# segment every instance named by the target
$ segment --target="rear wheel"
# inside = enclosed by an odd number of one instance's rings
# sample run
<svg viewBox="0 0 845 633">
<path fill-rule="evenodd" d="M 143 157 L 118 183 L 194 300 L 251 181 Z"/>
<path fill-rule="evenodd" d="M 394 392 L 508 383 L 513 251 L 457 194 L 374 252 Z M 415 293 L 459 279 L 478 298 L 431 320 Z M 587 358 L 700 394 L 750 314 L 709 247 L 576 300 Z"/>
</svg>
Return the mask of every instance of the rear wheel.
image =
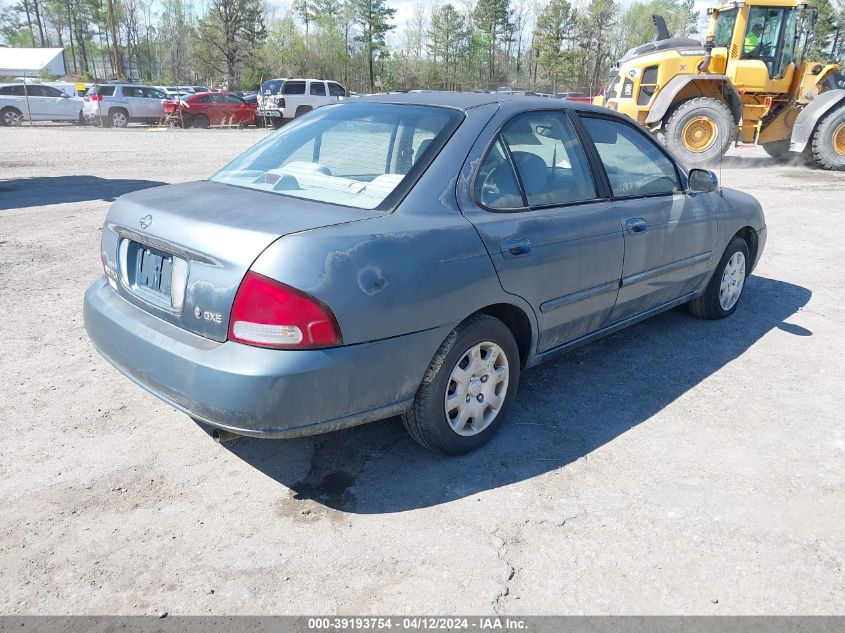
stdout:
<svg viewBox="0 0 845 633">
<path fill-rule="evenodd" d="M 688 303 L 689 311 L 696 316 L 709 320 L 724 318 L 731 315 L 735 311 L 742 293 L 750 264 L 748 247 L 745 240 L 736 235 L 728 245 L 711 279 L 702 295 Z"/>
<path fill-rule="evenodd" d="M 190 126 L 196 128 L 201 128 L 205 129 L 209 127 L 210 123 L 208 117 L 202 114 L 197 114 L 191 118 L 190 122 Z"/>
<path fill-rule="evenodd" d="M 718 159 L 727 151 L 733 138 L 734 126 L 733 116 L 725 103 L 711 97 L 699 97 L 683 102 L 669 115 L 665 125 L 665 142 L 670 149 L 688 165 L 700 164 Z"/>
<path fill-rule="evenodd" d="M 812 157 L 818 166 L 824 169 L 841 171 L 845 169 L 845 106 L 841 106 L 821 120 L 813 135 L 810 150 Z"/>
<path fill-rule="evenodd" d="M 23 119 L 22 113 L 17 109 L 13 107 L 5 107 L 0 112 L 0 124 L 7 127 L 16 127 L 20 125 Z"/>
<path fill-rule="evenodd" d="M 129 119 L 128 114 L 124 109 L 112 109 L 109 113 L 108 121 L 111 127 L 124 128 L 128 126 Z"/>
<path fill-rule="evenodd" d="M 517 345 L 511 332 L 502 322 L 488 315 L 478 314 L 468 319 L 451 332 L 434 357 L 418 390 L 412 408 L 403 417 L 404 426 L 412 437 L 423 446 L 441 454 L 460 455 L 479 447 L 491 439 L 506 418 L 517 389 L 520 369 L 520 359 Z"/>
</svg>

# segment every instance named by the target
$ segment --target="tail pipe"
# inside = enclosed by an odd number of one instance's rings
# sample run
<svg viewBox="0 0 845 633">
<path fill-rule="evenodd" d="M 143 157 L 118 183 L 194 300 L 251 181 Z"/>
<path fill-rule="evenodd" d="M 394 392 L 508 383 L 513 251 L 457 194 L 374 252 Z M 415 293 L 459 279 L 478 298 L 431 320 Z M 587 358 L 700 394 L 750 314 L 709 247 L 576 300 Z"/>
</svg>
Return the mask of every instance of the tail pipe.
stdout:
<svg viewBox="0 0 845 633">
<path fill-rule="evenodd" d="M 235 433 L 223 429 L 215 428 L 211 430 L 211 435 L 214 441 L 220 444 L 242 437 Z"/>
<path fill-rule="evenodd" d="M 714 42 L 714 36 L 708 35 L 705 40 L 704 47 L 705 51 L 705 55 L 704 57 L 698 66 L 698 71 L 702 73 L 708 73 L 712 57 L 712 51 L 715 45 Z"/>
</svg>

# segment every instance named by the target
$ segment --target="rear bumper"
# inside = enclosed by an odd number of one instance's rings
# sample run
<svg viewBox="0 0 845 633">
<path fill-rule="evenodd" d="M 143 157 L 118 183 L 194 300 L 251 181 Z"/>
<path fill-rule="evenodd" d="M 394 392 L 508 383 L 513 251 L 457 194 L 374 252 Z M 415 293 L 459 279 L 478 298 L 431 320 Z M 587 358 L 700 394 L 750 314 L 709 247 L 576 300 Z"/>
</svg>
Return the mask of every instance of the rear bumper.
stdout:
<svg viewBox="0 0 845 633">
<path fill-rule="evenodd" d="M 320 433 L 389 417 L 408 409 L 432 357 L 447 333 L 439 328 L 385 340 L 322 350 L 270 350 L 229 342 L 220 343 L 193 334 L 150 315 L 122 299 L 101 278 L 86 291 L 84 302 L 84 326 L 96 349 L 117 369 L 154 395 L 203 422 L 240 434 L 265 437 L 290 437 Z"/>
</svg>

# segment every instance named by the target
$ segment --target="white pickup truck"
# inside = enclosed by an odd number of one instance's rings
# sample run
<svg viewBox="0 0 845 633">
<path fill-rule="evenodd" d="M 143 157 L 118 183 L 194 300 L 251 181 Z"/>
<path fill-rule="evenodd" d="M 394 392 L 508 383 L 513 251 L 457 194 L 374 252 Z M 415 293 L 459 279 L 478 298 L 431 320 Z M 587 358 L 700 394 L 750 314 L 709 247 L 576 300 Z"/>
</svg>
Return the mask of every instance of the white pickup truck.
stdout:
<svg viewBox="0 0 845 633">
<path fill-rule="evenodd" d="M 328 103 L 332 103 L 342 100 L 348 96 L 346 89 L 340 84 L 334 81 L 305 78 L 281 78 L 263 81 L 258 96 L 258 108 L 255 116 L 258 124 L 271 124 L 277 127 L 290 120 Z"/>
</svg>

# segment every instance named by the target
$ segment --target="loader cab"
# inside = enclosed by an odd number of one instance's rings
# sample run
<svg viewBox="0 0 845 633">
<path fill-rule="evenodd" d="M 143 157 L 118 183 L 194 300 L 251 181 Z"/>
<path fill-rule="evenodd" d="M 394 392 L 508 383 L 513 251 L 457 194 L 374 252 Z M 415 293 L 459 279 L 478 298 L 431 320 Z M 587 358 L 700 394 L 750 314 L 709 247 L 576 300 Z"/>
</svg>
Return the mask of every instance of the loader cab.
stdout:
<svg viewBox="0 0 845 633">
<path fill-rule="evenodd" d="M 727 73 L 740 92 L 779 94 L 789 92 L 796 70 L 796 63 L 799 16 L 806 8 L 806 4 L 792 0 L 769 0 L 764 4 L 758 5 L 752 2 L 736 3 L 711 10 L 710 33 L 713 37 L 715 46 L 727 48 L 728 53 Z"/>
</svg>

